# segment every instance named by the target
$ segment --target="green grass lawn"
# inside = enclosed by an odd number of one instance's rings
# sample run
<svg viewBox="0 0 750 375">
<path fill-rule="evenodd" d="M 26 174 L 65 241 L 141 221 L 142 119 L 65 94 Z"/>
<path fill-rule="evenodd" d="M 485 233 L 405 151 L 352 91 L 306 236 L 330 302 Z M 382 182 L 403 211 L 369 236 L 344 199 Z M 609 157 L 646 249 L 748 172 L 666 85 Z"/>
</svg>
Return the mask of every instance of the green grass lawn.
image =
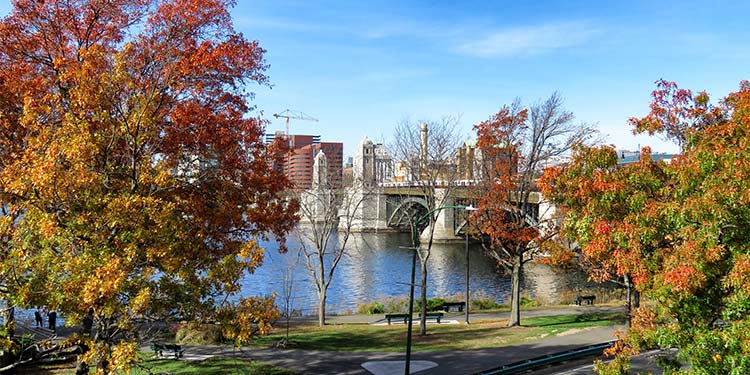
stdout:
<svg viewBox="0 0 750 375">
<path fill-rule="evenodd" d="M 189 361 L 169 359 L 155 359 L 147 360 L 141 363 L 144 368 L 131 370 L 130 375 L 151 374 L 193 375 L 232 375 L 236 374 L 247 375 L 293 375 L 297 373 L 280 368 L 264 364 L 254 361 L 249 361 L 224 357 L 214 357 L 201 361 Z"/>
<path fill-rule="evenodd" d="M 485 321 L 473 323 L 468 326 L 461 324 L 442 325 L 428 324 L 426 337 L 417 335 L 418 327 L 413 328 L 413 350 L 466 350 L 519 344 L 532 341 L 578 329 L 599 326 L 606 326 L 624 323 L 624 313 L 598 313 L 549 316 L 524 319 L 521 327 L 506 328 L 507 320 Z M 291 327 L 289 340 L 295 344 L 293 348 L 336 351 L 402 351 L 406 336 L 406 329 L 405 325 L 377 326 L 354 324 L 347 325 L 330 325 L 320 329 L 317 325 L 300 325 Z M 270 335 L 256 339 L 252 345 L 259 347 L 267 347 L 280 340 L 285 336 L 281 328 Z"/>
<path fill-rule="evenodd" d="M 140 365 L 130 370 L 129 375 L 154 375 L 159 374 L 182 375 L 296 375 L 298 373 L 258 362 L 224 357 L 214 357 L 200 361 L 191 361 L 168 359 L 153 359 L 146 355 Z M 75 371 L 75 363 L 67 363 L 55 365 L 43 365 L 26 368 L 22 373 L 31 373 L 53 375 L 73 375 Z"/>
<path fill-rule="evenodd" d="M 418 325 L 413 328 L 413 351 L 440 350 L 466 350 L 514 345 L 539 340 L 543 338 L 590 327 L 624 324 L 624 313 L 593 313 L 536 317 L 522 320 L 523 326 L 510 328 L 506 327 L 507 320 L 479 321 L 469 325 L 457 324 L 428 325 L 426 336 L 418 336 Z M 406 325 L 376 326 L 363 324 L 329 325 L 320 329 L 317 325 L 293 325 L 290 330 L 290 341 L 295 344 L 291 348 L 336 351 L 403 351 L 406 339 Z M 140 367 L 133 369 L 129 374 L 170 374 L 174 375 L 205 374 L 229 375 L 234 374 L 296 374 L 284 369 L 260 363 L 225 357 L 216 357 L 201 361 L 189 361 L 169 359 L 153 359 L 150 353 L 144 353 Z M 271 335 L 258 338 L 254 341 L 252 346 L 267 347 L 276 343 L 284 337 L 285 329 L 277 328 Z M 74 363 L 61 366 L 42 366 L 35 368 L 42 374 L 66 375 L 73 374 Z"/>
</svg>

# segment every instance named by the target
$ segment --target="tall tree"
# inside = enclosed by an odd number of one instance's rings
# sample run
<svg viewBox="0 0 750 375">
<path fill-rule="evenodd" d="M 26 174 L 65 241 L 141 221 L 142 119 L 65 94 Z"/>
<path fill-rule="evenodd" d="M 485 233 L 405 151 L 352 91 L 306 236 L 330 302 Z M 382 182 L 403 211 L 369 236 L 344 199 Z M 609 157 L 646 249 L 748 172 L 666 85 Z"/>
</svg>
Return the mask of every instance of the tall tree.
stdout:
<svg viewBox="0 0 750 375">
<path fill-rule="evenodd" d="M 128 368 L 138 348 L 134 331 L 136 319 L 177 316 L 184 319 L 223 319 L 229 335 L 240 341 L 255 330 L 249 324 L 256 321 L 263 330 L 276 314 L 271 300 L 247 297 L 231 305 L 224 296 L 239 292 L 239 279 L 260 264 L 264 253 L 255 238 L 272 233 L 282 240 L 295 223 L 295 202 L 286 203 L 279 194 L 290 184 L 271 164 L 282 161 L 283 145 L 264 146 L 262 119 L 246 116 L 253 110 L 246 84 L 266 84 L 264 50 L 233 30 L 227 8 L 232 0 L 90 0 L 52 1 L 16 0 L 11 14 L 0 21 L 0 197 L 8 214 L 0 217 L 0 278 L 8 299 L 19 306 L 46 305 L 65 314 L 70 325 L 92 315 L 97 330 L 94 338 L 83 338 L 92 350 L 83 358 L 105 372 Z"/>
<path fill-rule="evenodd" d="M 484 250 L 511 274 L 511 310 L 509 326 L 520 325 L 520 303 L 521 281 L 524 264 L 532 260 L 556 234 L 554 217 L 548 212 L 536 185 L 536 181 L 545 166 L 563 156 L 576 144 L 590 140 L 596 132 L 589 125 L 573 123 L 573 113 L 563 110 L 561 97 L 556 92 L 546 100 L 524 110 L 518 99 L 510 106 L 506 106 L 488 120 L 476 125 L 477 147 L 481 153 L 481 159 L 478 163 L 479 177 L 472 193 L 479 210 L 469 217 L 472 226 L 482 240 Z"/>
<path fill-rule="evenodd" d="M 679 88 L 676 83 L 661 79 L 656 81 L 657 89 L 652 92 L 653 101 L 650 105 L 651 110 L 647 116 L 641 118 L 635 117 L 628 119 L 635 134 L 646 133 L 650 135 L 659 134 L 668 140 L 676 142 L 682 151 L 686 145 L 692 132 L 700 131 L 722 119 L 724 115 L 723 109 L 712 105 L 706 92 L 700 92 L 695 96 L 691 90 Z"/>
<path fill-rule="evenodd" d="M 321 184 L 314 184 L 312 189 L 302 192 L 299 199 L 300 203 L 301 224 L 295 232 L 299 240 L 300 250 L 305 262 L 305 266 L 312 279 L 318 298 L 318 323 L 322 328 L 325 324 L 327 293 L 340 260 L 348 253 L 348 244 L 352 231 L 354 221 L 362 207 L 365 194 L 350 194 L 342 189 L 334 189 L 327 179 Z M 359 181 L 354 181 L 354 188 L 365 189 Z"/>
<path fill-rule="evenodd" d="M 750 233 L 750 136 L 750 84 L 743 82 L 739 91 L 731 94 L 710 111 L 691 111 L 692 99 L 679 106 L 665 106 L 656 101 L 651 107 L 678 123 L 703 124 L 685 129 L 682 142 L 683 153 L 668 164 L 654 161 L 648 149 L 644 150 L 640 162 L 620 168 L 612 168 L 612 150 L 582 148 L 568 167 L 552 169 L 545 174 L 545 183 L 552 199 L 571 208 L 564 224 L 582 247 L 585 255 L 605 268 L 621 274 L 631 274 L 636 288 L 654 303 L 644 304 L 634 310 L 632 325 L 616 361 L 608 367 L 599 364 L 603 373 L 624 373 L 628 356 L 641 348 L 657 346 L 678 348 L 680 357 L 689 364 L 691 373 L 729 374 L 750 372 L 750 362 L 747 358 L 750 294 L 748 287 L 748 237 Z"/>
<path fill-rule="evenodd" d="M 427 266 L 434 238 L 436 223 L 441 212 L 440 208 L 452 197 L 458 175 L 455 160 L 458 148 L 464 142 L 457 127 L 459 122 L 458 118 L 447 116 L 438 121 L 432 121 L 415 123 L 405 119 L 396 126 L 393 143 L 390 145 L 391 153 L 398 162 L 396 168 L 401 170 L 409 185 L 420 192 L 426 205 L 424 211 L 407 208 L 404 216 L 416 242 L 412 244 L 419 257 L 421 274 L 420 289 L 420 335 L 426 335 L 427 283 L 428 271 Z M 415 221 L 426 214 L 430 214 L 421 222 Z"/>
</svg>

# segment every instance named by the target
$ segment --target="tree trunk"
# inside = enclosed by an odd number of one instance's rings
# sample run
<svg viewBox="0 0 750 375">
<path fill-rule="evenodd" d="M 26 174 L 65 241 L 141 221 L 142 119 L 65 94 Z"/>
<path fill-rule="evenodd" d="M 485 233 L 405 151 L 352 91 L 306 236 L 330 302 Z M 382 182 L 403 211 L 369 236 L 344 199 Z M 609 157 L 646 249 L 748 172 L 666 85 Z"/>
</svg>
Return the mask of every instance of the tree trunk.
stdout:
<svg viewBox="0 0 750 375">
<path fill-rule="evenodd" d="M 14 307 L 11 307 L 6 310 L 4 318 L 5 325 L 7 329 L 7 334 L 9 338 L 13 338 L 15 333 L 15 329 L 14 328 L 15 326 Z"/>
<path fill-rule="evenodd" d="M 83 318 L 81 324 L 81 332 L 79 332 L 83 335 L 90 336 L 93 328 L 93 321 L 94 323 L 93 315 L 94 311 L 92 307 L 89 311 Z"/>
<path fill-rule="evenodd" d="M 520 318 L 520 281 L 522 274 L 522 256 L 514 256 L 511 278 L 511 309 L 508 327 L 519 326 L 521 325 Z"/>
<path fill-rule="evenodd" d="M 426 330 L 427 296 L 427 264 L 426 260 L 420 262 L 421 264 L 421 284 L 420 289 L 421 293 L 420 298 L 420 304 L 421 308 L 420 317 L 420 335 L 426 335 Z"/>
<path fill-rule="evenodd" d="M 626 290 L 626 329 L 629 329 L 631 326 L 631 320 L 632 306 L 633 298 L 632 287 L 629 275 L 625 274 L 624 278 Z"/>
<path fill-rule="evenodd" d="M 109 374 L 109 358 L 111 354 L 111 337 L 110 332 L 111 318 L 103 317 L 98 319 L 97 330 L 97 334 L 94 341 L 103 342 L 105 347 L 104 352 L 100 353 L 98 358 L 96 360 L 97 373 Z"/>
<path fill-rule="evenodd" d="M 319 307 L 318 311 L 319 319 L 319 326 L 324 328 L 325 324 L 325 313 L 327 293 L 327 289 L 324 287 L 320 290 L 319 297 Z"/>
<path fill-rule="evenodd" d="M 632 308 L 639 308 L 640 306 L 640 293 L 634 286 L 632 292 L 633 298 Z"/>
<path fill-rule="evenodd" d="M 0 367 L 4 368 L 13 364 L 16 360 L 16 356 L 7 350 L 0 350 Z M 3 319 L 3 323 L 8 329 L 8 338 L 12 340 L 14 333 L 12 329 L 13 325 L 11 324 L 14 318 L 13 315 L 12 308 L 10 308 L 2 314 Z M 0 300 L 0 308 L 5 308 L 9 303 L 7 300 Z"/>
</svg>

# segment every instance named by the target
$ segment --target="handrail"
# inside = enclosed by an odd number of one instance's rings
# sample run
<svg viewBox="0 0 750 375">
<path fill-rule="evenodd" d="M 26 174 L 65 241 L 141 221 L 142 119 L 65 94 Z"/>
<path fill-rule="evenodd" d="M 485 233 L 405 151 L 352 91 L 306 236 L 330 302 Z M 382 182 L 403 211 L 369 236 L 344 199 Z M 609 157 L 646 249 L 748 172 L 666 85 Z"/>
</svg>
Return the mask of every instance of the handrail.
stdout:
<svg viewBox="0 0 750 375">
<path fill-rule="evenodd" d="M 538 368 L 544 366 L 579 358 L 585 357 L 596 354 L 600 354 L 606 349 L 614 345 L 619 340 L 614 340 L 608 342 L 562 352 L 520 361 L 505 365 L 495 368 L 478 372 L 474 375 L 505 375 L 514 374 Z"/>
</svg>

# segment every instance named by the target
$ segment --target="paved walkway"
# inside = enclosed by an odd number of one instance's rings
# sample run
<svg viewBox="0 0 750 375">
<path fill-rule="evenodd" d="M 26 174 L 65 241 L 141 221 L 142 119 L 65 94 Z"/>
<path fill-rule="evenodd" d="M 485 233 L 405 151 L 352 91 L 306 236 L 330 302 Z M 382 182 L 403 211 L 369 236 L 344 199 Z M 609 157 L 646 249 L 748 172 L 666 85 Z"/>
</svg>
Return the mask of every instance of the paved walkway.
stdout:
<svg viewBox="0 0 750 375">
<path fill-rule="evenodd" d="M 615 330 L 623 327 L 595 327 L 564 335 L 549 337 L 533 343 L 495 348 L 463 351 L 431 351 L 413 352 L 411 361 L 428 361 L 436 363 L 437 366 L 417 373 L 422 374 L 446 375 L 451 374 L 469 374 L 522 360 L 573 349 L 612 340 Z M 185 351 L 185 359 L 199 359 L 214 355 L 235 356 L 246 359 L 257 360 L 297 371 L 303 374 L 372 374 L 362 367 L 363 363 L 375 361 L 404 361 L 404 352 L 341 352 L 302 350 L 293 349 L 288 350 L 244 348 L 238 350 L 224 346 L 207 346 L 205 347 L 187 347 Z M 523 311 L 522 318 L 527 317 L 592 312 L 621 311 L 621 308 L 599 307 L 572 307 L 568 309 Z M 371 316 L 330 317 L 329 322 L 371 323 L 379 318 Z M 474 321 L 507 317 L 507 312 L 498 314 L 472 314 L 470 319 Z"/>
</svg>

